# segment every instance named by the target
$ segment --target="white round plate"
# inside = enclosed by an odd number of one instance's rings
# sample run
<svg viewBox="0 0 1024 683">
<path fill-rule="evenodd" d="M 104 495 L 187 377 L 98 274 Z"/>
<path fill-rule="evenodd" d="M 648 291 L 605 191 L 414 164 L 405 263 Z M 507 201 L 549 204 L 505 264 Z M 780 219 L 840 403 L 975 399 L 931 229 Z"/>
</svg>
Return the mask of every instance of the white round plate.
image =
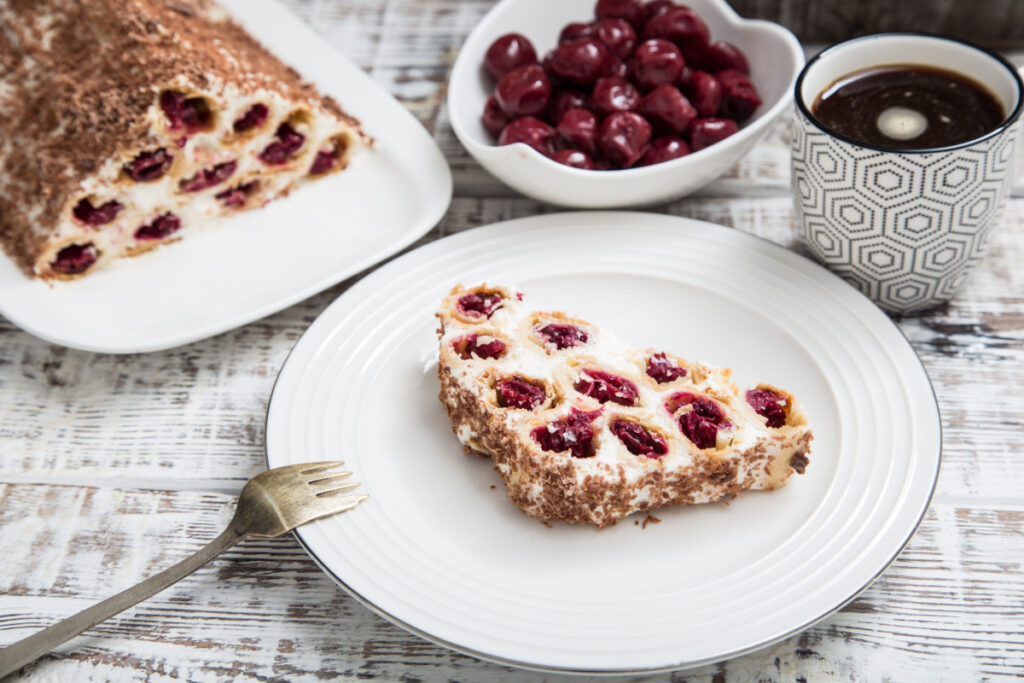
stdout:
<svg viewBox="0 0 1024 683">
<path fill-rule="evenodd" d="M 269 466 L 342 458 L 371 498 L 353 511 L 304 526 L 297 535 L 321 567 L 359 600 L 389 620 L 442 645 L 496 662 L 541 670 L 587 673 L 646 672 L 690 667 L 752 651 L 806 628 L 851 600 L 888 566 L 911 536 L 927 507 L 938 472 L 941 436 L 937 405 L 926 372 L 898 328 L 860 293 L 818 265 L 776 245 L 721 226 L 665 215 L 605 212 L 556 214 L 516 220 L 451 236 L 405 255 L 362 280 L 330 306 L 300 339 L 280 373 L 269 407 L 266 440 Z M 797 394 L 811 418 L 815 435 L 808 471 L 777 491 L 749 493 L 731 502 L 653 511 L 660 523 L 640 526 L 635 515 L 608 529 L 541 523 L 524 515 L 507 499 L 502 481 L 488 460 L 464 455 L 437 396 L 435 310 L 454 283 L 517 284 L 532 307 L 563 310 L 615 331 L 635 346 L 665 348 L 690 358 L 732 367 L 741 387 L 765 380 Z"/>
<path fill-rule="evenodd" d="M 375 143 L 373 151 L 358 155 L 345 171 L 302 188 L 262 209 L 238 214 L 176 243 L 136 258 L 124 259 L 79 281 L 48 283 L 26 277 L 10 259 L 0 256 L 0 313 L 26 331 L 60 345 L 97 352 L 126 353 L 153 351 L 189 343 L 249 323 L 308 297 L 397 252 L 431 229 L 446 211 L 452 194 L 452 179 L 448 165 L 432 137 L 414 117 L 366 73 L 275 0 L 222 0 L 238 21 L 275 54 L 362 121 Z"/>
</svg>

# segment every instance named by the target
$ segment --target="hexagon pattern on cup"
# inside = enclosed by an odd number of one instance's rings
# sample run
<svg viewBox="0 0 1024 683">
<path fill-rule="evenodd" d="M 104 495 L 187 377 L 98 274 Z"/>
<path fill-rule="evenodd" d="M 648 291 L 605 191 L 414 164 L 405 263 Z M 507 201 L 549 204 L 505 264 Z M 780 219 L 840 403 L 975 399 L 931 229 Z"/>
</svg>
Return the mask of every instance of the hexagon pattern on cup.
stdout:
<svg viewBox="0 0 1024 683">
<path fill-rule="evenodd" d="M 1015 154 L 1021 135 L 1021 121 L 995 136 L 943 153 L 913 152 L 885 152 L 848 143 L 826 133 L 797 110 L 792 139 L 792 180 L 796 219 L 812 252 L 818 259 L 888 311 L 906 314 L 949 300 L 964 283 L 970 268 L 984 256 L 992 229 L 996 224 L 1015 172 Z"/>
</svg>

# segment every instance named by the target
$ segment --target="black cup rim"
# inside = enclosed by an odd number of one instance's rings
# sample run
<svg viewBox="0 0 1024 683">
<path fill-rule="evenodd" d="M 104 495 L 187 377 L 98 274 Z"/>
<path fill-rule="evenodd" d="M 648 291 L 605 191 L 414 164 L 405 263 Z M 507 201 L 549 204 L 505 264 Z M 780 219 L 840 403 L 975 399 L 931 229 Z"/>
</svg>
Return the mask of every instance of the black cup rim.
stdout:
<svg viewBox="0 0 1024 683">
<path fill-rule="evenodd" d="M 998 53 L 966 40 L 928 32 L 900 31 L 870 34 L 842 41 L 826 48 L 806 62 L 794 84 L 794 98 L 796 105 L 805 118 L 820 130 L 831 137 L 856 146 L 883 152 L 902 154 L 925 154 L 938 153 L 963 149 L 1002 134 L 1018 120 L 1024 107 L 1024 83 L 1017 68 L 1004 57 Z M 948 146 L 910 149 L 871 144 L 856 140 L 827 128 L 815 118 L 801 97 L 802 84 L 808 72 L 820 58 L 847 45 L 865 40 L 896 36 L 922 37 L 958 43 L 983 53 L 1003 65 L 1012 75 L 1017 85 L 1018 95 L 1016 106 L 1000 125 L 982 136 L 963 142 Z"/>
</svg>

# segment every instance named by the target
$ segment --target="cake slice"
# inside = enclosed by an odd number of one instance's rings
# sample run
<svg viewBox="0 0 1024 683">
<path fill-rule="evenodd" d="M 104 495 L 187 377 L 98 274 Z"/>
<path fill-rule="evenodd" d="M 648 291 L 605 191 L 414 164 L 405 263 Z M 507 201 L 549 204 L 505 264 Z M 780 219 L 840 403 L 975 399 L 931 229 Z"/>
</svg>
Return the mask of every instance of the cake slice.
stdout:
<svg viewBox="0 0 1024 683">
<path fill-rule="evenodd" d="M 805 472 L 812 435 L 804 410 L 790 393 L 765 383 L 741 392 L 729 372 L 662 351 L 634 349 L 607 330 L 559 312 L 535 312 L 522 305 L 522 294 L 513 288 L 482 285 L 468 289 L 457 286 L 440 306 L 439 395 L 467 452 L 492 457 L 514 503 L 533 518 L 607 526 L 632 513 L 664 506 L 713 502 L 748 489 L 769 490 L 782 486 L 793 472 Z"/>
<path fill-rule="evenodd" d="M 40 0 L 36 2 L 0 1 L 0 245 L 27 273 L 54 280 L 81 277 L 123 256 L 135 255 L 187 235 L 209 218 L 258 207 L 302 184 L 345 169 L 353 152 L 368 143 L 356 120 L 346 115 L 335 101 L 320 94 L 234 22 L 221 7 L 205 0 Z"/>
</svg>

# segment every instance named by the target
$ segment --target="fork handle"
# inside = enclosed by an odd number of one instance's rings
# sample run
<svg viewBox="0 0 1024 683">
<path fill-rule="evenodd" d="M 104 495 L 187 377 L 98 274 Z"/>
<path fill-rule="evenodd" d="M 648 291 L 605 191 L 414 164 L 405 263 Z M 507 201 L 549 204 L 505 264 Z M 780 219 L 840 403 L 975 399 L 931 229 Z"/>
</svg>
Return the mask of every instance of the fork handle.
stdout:
<svg viewBox="0 0 1024 683">
<path fill-rule="evenodd" d="M 234 529 L 234 525 L 230 525 L 224 532 L 191 556 L 142 582 L 22 640 L 12 644 L 0 650 L 0 679 L 10 674 L 99 623 L 129 608 L 186 577 L 241 540 L 244 536 Z"/>
</svg>

